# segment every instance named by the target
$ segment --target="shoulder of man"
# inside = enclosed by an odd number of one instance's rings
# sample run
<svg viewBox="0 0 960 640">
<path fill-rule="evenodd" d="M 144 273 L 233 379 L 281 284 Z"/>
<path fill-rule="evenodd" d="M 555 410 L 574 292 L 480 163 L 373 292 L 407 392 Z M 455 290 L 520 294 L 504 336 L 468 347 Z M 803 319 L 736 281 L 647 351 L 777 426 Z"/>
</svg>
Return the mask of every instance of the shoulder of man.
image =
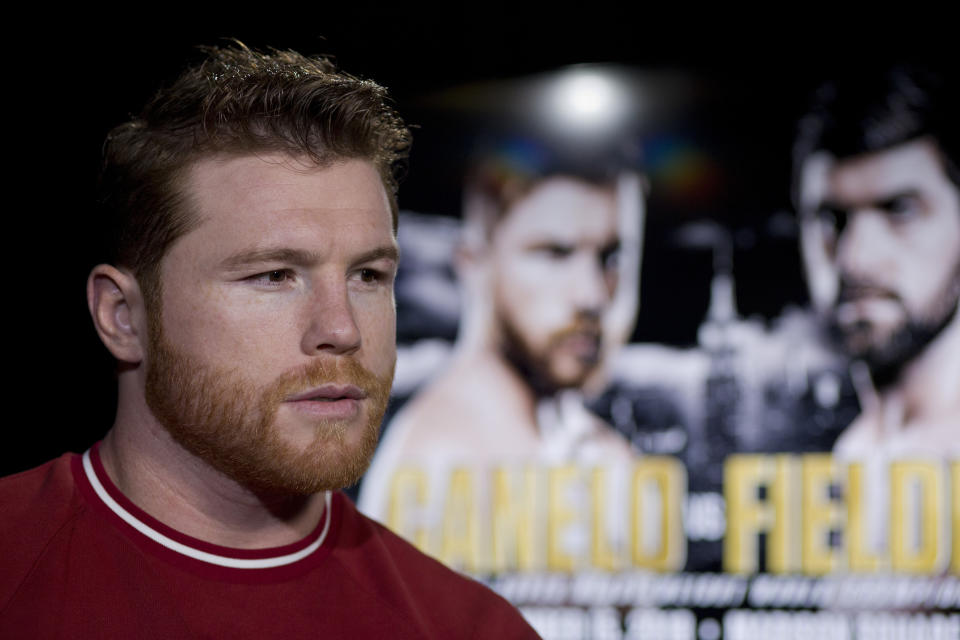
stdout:
<svg viewBox="0 0 960 640">
<path fill-rule="evenodd" d="M 78 462 L 78 455 L 67 453 L 37 468 L 0 479 L 0 545 L 0 613 L 56 537 L 62 533 L 82 510 L 82 503 L 77 492 L 71 467 Z"/>
<path fill-rule="evenodd" d="M 481 583 L 451 569 L 420 551 L 411 544 L 379 523 L 361 514 L 345 496 L 340 493 L 342 521 L 337 546 L 337 555 L 354 579 L 403 615 L 414 619 L 423 628 L 432 629 L 435 637 L 450 637 L 495 638 L 499 640 L 535 638 L 539 637 L 513 605 Z"/>
</svg>

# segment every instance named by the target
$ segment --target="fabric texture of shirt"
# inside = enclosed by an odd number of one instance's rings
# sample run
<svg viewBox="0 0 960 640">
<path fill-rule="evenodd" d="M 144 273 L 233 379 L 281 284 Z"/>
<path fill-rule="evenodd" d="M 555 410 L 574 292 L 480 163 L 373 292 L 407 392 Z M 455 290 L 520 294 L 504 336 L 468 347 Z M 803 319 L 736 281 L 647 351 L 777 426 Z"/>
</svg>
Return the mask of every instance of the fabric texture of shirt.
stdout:
<svg viewBox="0 0 960 640">
<path fill-rule="evenodd" d="M 315 531 L 299 542 L 279 548 L 250 550 L 221 547 L 185 535 L 156 520 L 125 498 L 107 477 L 94 447 L 84 455 L 68 454 L 35 469 L 0 480 L 0 637 L 9 638 L 490 638 L 501 640 L 538 637 L 511 605 L 484 586 L 449 569 L 358 512 L 341 492 L 327 493 L 325 511 Z"/>
</svg>

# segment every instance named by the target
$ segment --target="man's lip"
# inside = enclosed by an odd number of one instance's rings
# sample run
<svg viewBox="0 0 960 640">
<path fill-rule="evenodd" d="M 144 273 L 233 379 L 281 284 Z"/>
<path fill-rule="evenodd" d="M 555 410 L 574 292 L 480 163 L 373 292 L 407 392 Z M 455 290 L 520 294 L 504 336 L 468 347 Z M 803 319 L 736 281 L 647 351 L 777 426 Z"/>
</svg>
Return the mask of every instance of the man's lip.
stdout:
<svg viewBox="0 0 960 640">
<path fill-rule="evenodd" d="M 849 327 L 864 323 L 872 324 L 881 323 L 895 323 L 901 321 L 904 313 L 903 307 L 896 298 L 887 296 L 865 297 L 839 303 L 834 310 L 834 317 L 837 324 L 841 327 Z"/>
<path fill-rule="evenodd" d="M 592 332 L 583 332 L 578 331 L 568 333 L 561 339 L 560 343 L 569 349 L 573 350 L 578 356 L 593 358 L 599 350 L 600 344 L 600 338 L 599 334 Z"/>
<path fill-rule="evenodd" d="M 359 387 L 352 385 L 344 385 L 327 384 L 309 389 L 286 398 L 285 402 L 318 401 L 325 401 L 346 399 L 353 400 L 361 400 L 367 397 L 367 394 Z"/>
<path fill-rule="evenodd" d="M 853 302 L 864 300 L 897 299 L 897 295 L 892 291 L 884 287 L 869 285 L 848 285 L 842 286 L 838 298 L 838 303 Z"/>
</svg>

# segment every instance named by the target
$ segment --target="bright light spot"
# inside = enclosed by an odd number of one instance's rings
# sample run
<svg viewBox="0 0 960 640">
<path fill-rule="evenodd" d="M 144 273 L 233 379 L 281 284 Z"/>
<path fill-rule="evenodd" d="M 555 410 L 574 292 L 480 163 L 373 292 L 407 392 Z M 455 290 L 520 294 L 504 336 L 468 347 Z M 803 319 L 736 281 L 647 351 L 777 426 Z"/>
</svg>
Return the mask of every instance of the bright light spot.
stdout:
<svg viewBox="0 0 960 640">
<path fill-rule="evenodd" d="M 609 74 L 593 70 L 576 70 L 560 77 L 548 95 L 547 107 L 559 124 L 583 131 L 595 130 L 599 127 L 604 127 L 618 124 L 628 105 L 629 101 L 621 84 Z"/>
<path fill-rule="evenodd" d="M 577 118 L 594 119 L 610 112 L 613 108 L 617 101 L 616 88 L 608 78 L 597 74 L 587 74 L 573 77 L 563 87 L 561 97 L 566 100 L 570 115 Z"/>
</svg>

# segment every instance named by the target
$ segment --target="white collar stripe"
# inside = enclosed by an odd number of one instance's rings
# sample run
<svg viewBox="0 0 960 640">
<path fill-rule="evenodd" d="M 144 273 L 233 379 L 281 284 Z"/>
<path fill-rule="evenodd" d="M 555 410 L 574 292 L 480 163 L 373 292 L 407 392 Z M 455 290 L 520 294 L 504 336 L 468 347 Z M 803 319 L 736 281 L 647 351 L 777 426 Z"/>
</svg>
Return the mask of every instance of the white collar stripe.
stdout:
<svg viewBox="0 0 960 640">
<path fill-rule="evenodd" d="M 260 569 L 284 566 L 294 563 L 310 555 L 320 547 L 328 534 L 331 520 L 332 492 L 325 492 L 324 524 L 321 532 L 317 539 L 305 548 L 290 554 L 268 558 L 244 559 L 223 556 L 199 550 L 174 540 L 150 527 L 125 509 L 110 496 L 95 473 L 90 457 L 91 453 L 89 449 L 83 454 L 82 462 L 86 476 L 95 492 L 110 510 L 132 527 L 155 542 L 173 551 L 200 561 L 221 566 L 240 569 Z"/>
</svg>

